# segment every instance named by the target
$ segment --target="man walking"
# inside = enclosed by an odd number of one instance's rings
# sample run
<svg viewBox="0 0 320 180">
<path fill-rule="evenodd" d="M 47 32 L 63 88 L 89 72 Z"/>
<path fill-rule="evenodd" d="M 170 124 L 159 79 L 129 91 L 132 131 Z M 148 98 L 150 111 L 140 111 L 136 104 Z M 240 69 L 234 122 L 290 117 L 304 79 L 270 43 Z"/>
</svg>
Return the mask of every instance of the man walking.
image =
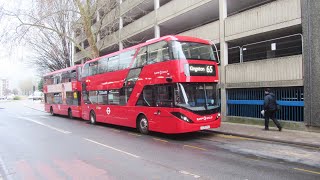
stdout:
<svg viewBox="0 0 320 180">
<path fill-rule="evenodd" d="M 269 88 L 265 89 L 264 106 L 265 115 L 264 113 L 265 121 L 265 130 L 269 130 L 269 118 L 270 120 L 270 117 L 281 132 L 282 128 L 279 122 L 275 117 L 275 115 L 277 111 L 277 105 L 275 96 L 271 91 Z"/>
</svg>

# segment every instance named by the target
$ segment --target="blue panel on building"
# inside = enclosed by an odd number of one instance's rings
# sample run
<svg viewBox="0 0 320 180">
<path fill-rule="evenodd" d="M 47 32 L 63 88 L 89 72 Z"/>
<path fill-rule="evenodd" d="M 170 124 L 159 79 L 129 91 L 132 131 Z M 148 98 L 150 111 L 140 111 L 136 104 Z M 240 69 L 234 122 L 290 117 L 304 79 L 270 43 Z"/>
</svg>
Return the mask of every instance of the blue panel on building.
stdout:
<svg viewBox="0 0 320 180">
<path fill-rule="evenodd" d="M 259 112 L 263 109 L 264 89 L 262 88 L 255 88 L 253 89 L 232 89 L 227 91 L 228 95 L 227 106 L 228 104 L 228 115 L 233 116 L 237 116 L 259 118 L 263 118 Z M 303 110 L 304 106 L 303 95 L 303 87 L 287 87 L 283 88 L 274 88 L 274 92 L 276 96 L 278 104 L 281 106 L 281 110 L 277 114 L 277 118 L 280 119 L 290 121 L 296 121 L 300 122 L 303 121 Z"/>
</svg>

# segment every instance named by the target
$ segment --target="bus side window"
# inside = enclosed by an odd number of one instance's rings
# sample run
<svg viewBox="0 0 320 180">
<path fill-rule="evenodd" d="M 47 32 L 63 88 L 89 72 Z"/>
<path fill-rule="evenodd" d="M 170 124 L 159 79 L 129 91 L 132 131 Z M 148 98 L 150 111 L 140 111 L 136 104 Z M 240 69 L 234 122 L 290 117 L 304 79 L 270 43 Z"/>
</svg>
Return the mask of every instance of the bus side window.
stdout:
<svg viewBox="0 0 320 180">
<path fill-rule="evenodd" d="M 98 66 L 99 68 L 98 73 L 101 74 L 99 73 L 103 73 L 107 72 L 108 64 L 108 58 L 106 57 L 103 58 L 98 61 Z"/>
<path fill-rule="evenodd" d="M 168 45 L 166 41 L 163 41 L 156 43 L 148 46 L 148 64 L 151 64 L 164 61 L 170 59 L 169 54 Z"/>
<path fill-rule="evenodd" d="M 97 104 L 98 100 L 98 98 L 97 91 L 89 91 L 89 98 L 88 98 L 91 104 Z"/>
<path fill-rule="evenodd" d="M 85 64 L 82 71 L 82 76 L 80 77 L 87 77 L 89 74 L 89 64 Z"/>
<path fill-rule="evenodd" d="M 108 91 L 98 91 L 98 104 L 103 105 L 107 105 L 108 103 Z"/>
<path fill-rule="evenodd" d="M 131 50 L 120 54 L 120 58 L 119 67 L 120 70 L 128 68 L 134 56 L 135 52 L 135 50 Z"/>
<path fill-rule="evenodd" d="M 141 67 L 145 65 L 146 64 L 147 56 L 147 52 L 146 45 L 145 47 L 141 47 L 137 55 L 136 60 L 135 60 L 133 68 L 134 67 Z"/>
<path fill-rule="evenodd" d="M 98 72 L 98 61 L 94 61 L 94 62 L 89 63 L 89 75 L 96 75 Z"/>
<path fill-rule="evenodd" d="M 119 68 L 119 55 L 115 55 L 117 56 L 110 57 L 108 60 L 108 72 L 110 72 L 117 71 Z"/>
<path fill-rule="evenodd" d="M 155 98 L 154 97 L 153 86 L 145 86 L 136 104 L 138 106 L 154 106 L 154 102 Z"/>
<path fill-rule="evenodd" d="M 156 100 L 156 106 L 165 107 L 172 107 L 173 105 L 173 87 L 170 85 L 159 85 L 161 86 L 156 86 L 156 95 L 157 93 Z"/>
<path fill-rule="evenodd" d="M 91 104 L 90 100 L 89 99 L 89 92 L 87 91 L 83 91 L 82 94 L 83 102 L 86 104 Z"/>
</svg>

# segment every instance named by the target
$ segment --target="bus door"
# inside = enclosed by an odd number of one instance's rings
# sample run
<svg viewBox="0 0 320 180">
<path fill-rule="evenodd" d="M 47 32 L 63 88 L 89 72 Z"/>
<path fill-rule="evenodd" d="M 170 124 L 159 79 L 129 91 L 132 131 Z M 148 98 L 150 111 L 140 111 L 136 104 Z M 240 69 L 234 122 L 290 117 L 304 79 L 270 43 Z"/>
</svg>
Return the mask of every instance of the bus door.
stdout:
<svg viewBox="0 0 320 180">
<path fill-rule="evenodd" d="M 175 126 L 175 124 L 171 119 L 172 115 L 173 114 L 169 113 L 173 111 L 173 85 L 169 84 L 171 85 L 163 85 L 145 86 L 142 93 L 141 94 L 137 103 L 137 106 L 144 106 L 143 111 L 143 112 L 147 117 L 149 124 L 151 130 L 163 130 L 163 128 L 167 128 L 167 126 L 171 126 L 169 127 Z"/>
</svg>

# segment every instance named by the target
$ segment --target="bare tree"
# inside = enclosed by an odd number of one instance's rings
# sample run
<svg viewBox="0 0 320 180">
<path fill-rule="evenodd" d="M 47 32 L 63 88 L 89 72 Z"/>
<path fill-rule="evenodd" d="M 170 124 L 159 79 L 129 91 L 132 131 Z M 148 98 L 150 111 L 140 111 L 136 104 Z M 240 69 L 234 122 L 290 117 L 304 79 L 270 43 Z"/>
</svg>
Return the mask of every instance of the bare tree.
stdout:
<svg viewBox="0 0 320 180">
<path fill-rule="evenodd" d="M 34 63 L 39 67 L 39 71 L 47 69 L 51 71 L 63 68 L 71 65 L 72 44 L 85 54 L 86 58 L 92 59 L 100 56 L 100 48 L 104 47 L 103 41 L 101 41 L 98 47 L 98 41 L 109 35 L 113 35 L 114 38 L 120 38 L 116 32 L 119 30 L 119 23 L 120 11 L 119 2 L 116 0 L 74 0 L 34 0 L 32 5 L 27 12 L 27 10 L 5 11 L 5 14 L 10 17 L 15 19 L 17 23 L 14 39 L 19 42 L 26 42 L 32 47 L 36 54 L 36 60 Z M 85 42 L 87 42 L 85 46 L 80 45 L 76 39 L 79 34 L 79 30 L 84 33 Z M 122 17 L 125 22 L 133 21 L 135 18 L 126 17 Z"/>
</svg>

